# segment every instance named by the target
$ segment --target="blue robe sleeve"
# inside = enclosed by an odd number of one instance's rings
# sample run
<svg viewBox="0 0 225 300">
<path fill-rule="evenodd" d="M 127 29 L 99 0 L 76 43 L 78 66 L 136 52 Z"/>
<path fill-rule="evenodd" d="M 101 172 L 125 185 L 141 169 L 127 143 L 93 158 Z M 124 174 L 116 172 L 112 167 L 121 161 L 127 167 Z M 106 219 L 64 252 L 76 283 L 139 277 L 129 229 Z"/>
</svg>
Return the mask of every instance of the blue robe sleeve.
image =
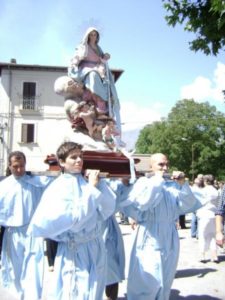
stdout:
<svg viewBox="0 0 225 300">
<path fill-rule="evenodd" d="M 98 189 L 87 183 L 82 176 L 75 177 L 68 175 L 62 175 L 46 188 L 40 203 L 35 213 L 28 231 L 32 232 L 35 236 L 39 236 L 53 238 L 69 230 L 73 232 L 78 232 L 88 227 L 90 230 L 95 227 L 99 214 L 103 218 L 112 213 L 110 207 L 105 205 L 107 198 L 111 197 L 109 193 L 107 194 L 103 182 Z M 104 193 L 100 191 L 101 189 Z"/>
<path fill-rule="evenodd" d="M 48 186 L 56 177 L 54 176 L 27 176 L 26 179 L 27 182 L 32 185 L 36 187 L 44 188 Z"/>
<path fill-rule="evenodd" d="M 106 180 L 100 180 L 99 185 L 98 183 L 97 188 L 100 192 L 101 190 L 101 198 L 99 202 L 98 210 L 103 220 L 105 220 L 115 212 L 116 204 L 116 195 L 113 191 L 108 185 Z"/>
<path fill-rule="evenodd" d="M 163 187 L 165 182 L 162 177 L 156 175 L 150 178 L 143 177 L 139 178 L 136 182 L 125 190 L 120 196 L 123 199 L 120 199 L 120 209 L 126 216 L 130 217 L 139 222 L 147 217 L 148 211 L 149 209 L 152 210 L 159 204 L 163 196 Z"/>
<path fill-rule="evenodd" d="M 12 175 L 3 180 L 0 184 L 0 225 L 7 226 L 23 226 L 29 224 L 31 218 L 39 202 L 45 186 L 39 184 L 35 184 L 31 183 L 36 179 L 26 174 L 20 178 L 16 178 Z"/>
<path fill-rule="evenodd" d="M 125 207 L 132 204 L 135 207 L 141 211 L 145 211 L 152 207 L 153 208 L 158 205 L 158 204 L 162 198 L 162 192 L 165 181 L 162 177 L 156 175 L 150 178 L 142 177 L 137 180 L 133 185 L 132 189 L 128 192 L 128 194 L 123 195 L 123 198 L 121 202 L 121 207 Z"/>
<path fill-rule="evenodd" d="M 191 189 L 188 183 L 184 183 L 183 185 L 179 185 L 178 183 L 174 182 L 173 181 L 170 188 L 169 186 L 170 194 L 171 192 L 175 198 L 176 196 L 178 206 L 179 214 L 181 215 L 193 212 L 201 207 L 202 205 L 201 201 L 202 195 L 201 193 L 197 194 L 198 193 L 194 194 Z"/>
<path fill-rule="evenodd" d="M 107 184 L 114 193 L 116 197 L 115 204 L 115 209 L 114 213 L 115 213 L 121 210 L 120 204 L 121 204 L 120 202 L 124 200 L 122 199 L 126 199 L 127 196 L 132 187 L 132 185 L 127 185 L 123 184 L 122 180 L 120 179 L 106 179 Z"/>
</svg>

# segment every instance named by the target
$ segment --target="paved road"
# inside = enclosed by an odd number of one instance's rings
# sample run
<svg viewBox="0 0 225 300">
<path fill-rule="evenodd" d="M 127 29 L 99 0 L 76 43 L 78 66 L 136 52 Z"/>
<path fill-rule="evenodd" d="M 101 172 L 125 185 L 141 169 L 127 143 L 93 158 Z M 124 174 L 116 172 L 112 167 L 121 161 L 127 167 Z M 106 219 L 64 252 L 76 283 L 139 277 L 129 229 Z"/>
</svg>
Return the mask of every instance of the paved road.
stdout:
<svg viewBox="0 0 225 300">
<path fill-rule="evenodd" d="M 176 276 L 172 288 L 170 300 L 225 300 L 225 252 L 220 254 L 219 258 L 220 260 L 219 264 L 209 262 L 205 264 L 198 262 L 198 240 L 190 238 L 190 229 L 184 229 L 179 231 L 181 248 L 179 262 Z M 121 228 L 125 244 L 126 256 L 126 274 L 127 276 L 130 251 L 135 233 L 129 225 L 121 225 Z M 120 284 L 119 291 L 119 296 L 118 300 L 126 300 L 126 290 L 127 280 Z M 46 295 L 49 280 L 51 280 L 52 273 L 51 273 L 46 269 L 44 294 Z M 14 300 L 4 291 L 0 289 L 0 300 Z M 47 300 L 45 295 L 43 300 Z M 189 224 L 187 221 L 187 227 Z"/>
<path fill-rule="evenodd" d="M 179 230 L 180 242 L 180 254 L 178 267 L 175 280 L 172 287 L 170 300 L 180 300 L 184 299 L 189 300 L 225 300 L 225 252 L 220 250 L 219 260 L 219 264 L 213 263 L 209 261 L 205 264 L 199 262 L 198 249 L 198 240 L 190 237 L 190 229 Z M 121 226 L 125 243 L 127 259 L 128 262 L 130 249 L 134 233 L 130 227 L 131 226 Z M 120 285 L 119 296 L 119 300 L 125 300 L 126 288 L 126 281 Z M 189 228 L 189 221 L 190 217 L 188 215 L 186 224 Z M 126 275 L 127 273 L 127 267 L 126 269 Z"/>
</svg>

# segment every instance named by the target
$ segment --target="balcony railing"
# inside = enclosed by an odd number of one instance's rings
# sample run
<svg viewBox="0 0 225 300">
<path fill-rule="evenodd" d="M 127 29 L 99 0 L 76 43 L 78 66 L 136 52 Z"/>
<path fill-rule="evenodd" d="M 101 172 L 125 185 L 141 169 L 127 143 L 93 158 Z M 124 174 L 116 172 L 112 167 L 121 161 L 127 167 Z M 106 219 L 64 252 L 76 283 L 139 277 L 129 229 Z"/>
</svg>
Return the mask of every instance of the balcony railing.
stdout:
<svg viewBox="0 0 225 300">
<path fill-rule="evenodd" d="M 37 99 L 34 98 L 36 97 L 32 97 L 30 98 L 23 98 L 22 105 L 22 109 L 25 110 L 37 110 Z"/>
<path fill-rule="evenodd" d="M 44 109 L 43 108 L 40 104 L 40 99 L 41 95 L 38 95 L 30 97 L 24 97 L 23 95 L 19 95 L 20 99 L 20 110 L 23 112 L 40 112 Z"/>
</svg>

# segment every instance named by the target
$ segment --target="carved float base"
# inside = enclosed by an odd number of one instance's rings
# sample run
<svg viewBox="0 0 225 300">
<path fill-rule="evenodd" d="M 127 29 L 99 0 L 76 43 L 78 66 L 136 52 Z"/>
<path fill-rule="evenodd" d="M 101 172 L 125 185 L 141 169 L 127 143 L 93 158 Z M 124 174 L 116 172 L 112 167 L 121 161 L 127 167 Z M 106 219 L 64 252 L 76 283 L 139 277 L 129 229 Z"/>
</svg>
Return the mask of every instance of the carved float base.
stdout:
<svg viewBox="0 0 225 300">
<path fill-rule="evenodd" d="M 84 162 L 83 169 L 84 171 L 88 169 L 95 169 L 100 170 L 101 174 L 106 174 L 102 176 L 117 177 L 126 177 L 130 176 L 130 161 L 125 155 L 120 152 L 111 152 L 91 151 L 83 151 L 83 158 Z M 49 165 L 49 171 L 59 171 L 60 169 L 55 155 L 48 155 L 44 162 Z M 137 159 L 134 159 L 135 163 L 137 163 L 141 160 Z"/>
</svg>

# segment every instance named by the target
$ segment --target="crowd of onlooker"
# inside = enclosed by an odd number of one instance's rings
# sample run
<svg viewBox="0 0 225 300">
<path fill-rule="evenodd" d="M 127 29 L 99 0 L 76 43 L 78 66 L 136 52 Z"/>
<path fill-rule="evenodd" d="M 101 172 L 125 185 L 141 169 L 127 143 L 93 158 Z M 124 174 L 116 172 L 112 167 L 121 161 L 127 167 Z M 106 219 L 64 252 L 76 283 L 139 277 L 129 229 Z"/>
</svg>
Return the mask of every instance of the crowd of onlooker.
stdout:
<svg viewBox="0 0 225 300">
<path fill-rule="evenodd" d="M 197 238 L 199 243 L 200 259 L 201 262 L 205 263 L 208 261 L 207 252 L 210 251 L 211 253 L 211 261 L 218 263 L 218 246 L 223 246 L 224 236 L 224 226 L 225 204 L 225 189 L 224 182 L 216 180 L 213 175 L 209 174 L 206 175 L 200 174 L 194 179 L 194 181 L 191 186 L 193 192 L 196 197 L 200 198 L 203 205 L 201 208 L 192 213 L 191 222 L 191 238 Z"/>
</svg>

